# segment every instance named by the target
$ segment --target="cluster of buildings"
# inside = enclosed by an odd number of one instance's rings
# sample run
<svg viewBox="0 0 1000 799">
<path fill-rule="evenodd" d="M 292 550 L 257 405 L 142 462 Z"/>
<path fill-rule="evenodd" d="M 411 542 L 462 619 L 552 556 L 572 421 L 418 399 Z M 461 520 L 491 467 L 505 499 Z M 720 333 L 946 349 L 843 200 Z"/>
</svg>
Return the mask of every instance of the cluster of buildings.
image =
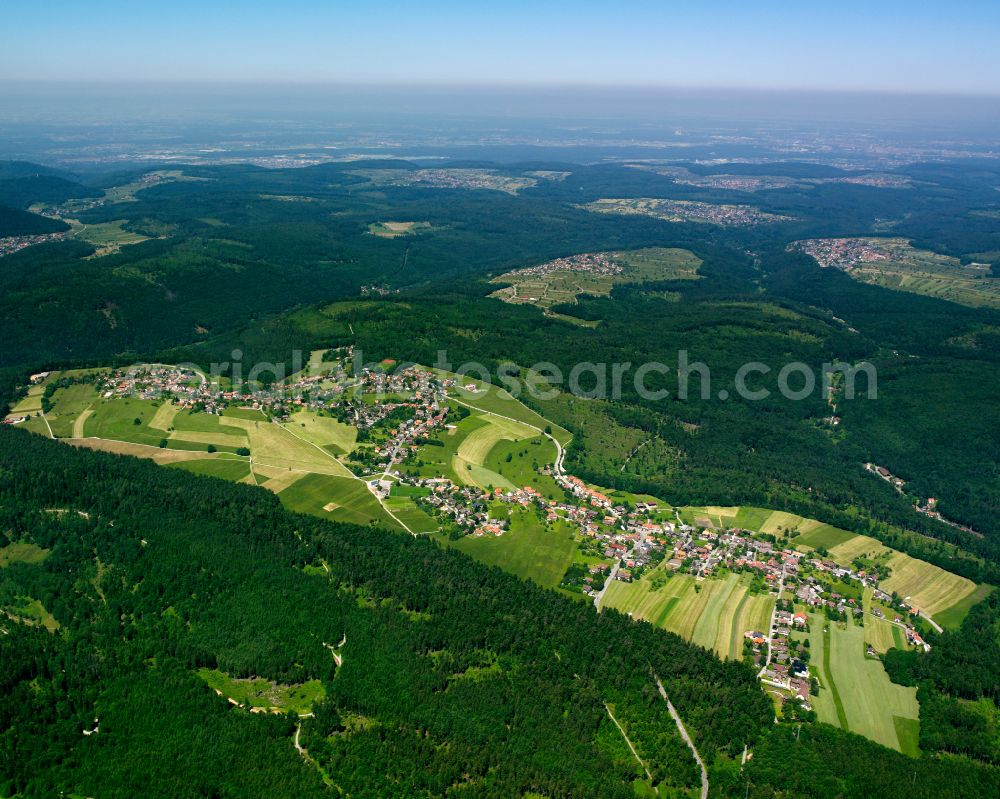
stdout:
<svg viewBox="0 0 1000 799">
<path fill-rule="evenodd" d="M 34 245 L 62 240 L 67 237 L 67 232 L 57 232 L 55 233 L 39 234 L 4 237 L 0 238 L 0 257 L 2 257 L 13 254 Z"/>
<path fill-rule="evenodd" d="M 971 534 L 975 536 L 982 537 L 981 533 L 968 526 L 952 520 L 942 515 L 937 508 L 937 498 L 928 498 L 925 502 L 915 504 L 914 508 L 917 512 L 936 520 L 947 525 Z"/>
<path fill-rule="evenodd" d="M 911 185 L 911 179 L 904 175 L 881 173 L 869 173 L 861 175 L 831 178 L 823 179 L 824 183 L 839 183 L 880 188 L 905 188 Z"/>
<path fill-rule="evenodd" d="M 593 557 L 607 559 L 622 568 L 615 569 L 615 578 L 628 581 L 638 576 L 656 555 L 664 551 L 668 536 L 676 529 L 672 523 L 654 520 L 656 507 L 653 503 L 639 503 L 634 507 L 614 503 L 603 493 L 588 486 L 577 477 L 555 472 L 549 467 L 542 472 L 553 476 L 564 492 L 561 497 L 547 497 L 531 485 L 510 489 L 498 488 L 488 491 L 472 486 L 459 486 L 446 478 L 411 478 L 401 474 L 395 475 L 399 481 L 429 488 L 429 494 L 417 501 L 437 516 L 447 518 L 458 530 L 460 535 L 485 536 L 502 536 L 508 529 L 507 514 L 490 513 L 490 508 L 505 507 L 515 510 L 533 510 L 548 523 L 560 521 L 573 525 L 577 531 L 581 548 Z M 612 567 L 602 562 L 591 569 L 591 575 L 603 574 Z M 581 587 L 584 593 L 597 592 L 598 586 L 591 578 Z"/>
<path fill-rule="evenodd" d="M 556 259 L 539 265 L 520 269 L 507 273 L 503 277 L 541 277 L 560 270 L 591 273 L 601 275 L 617 275 L 623 271 L 622 265 L 615 261 L 612 253 L 599 252 L 578 254 Z"/>
<path fill-rule="evenodd" d="M 746 227 L 791 220 L 790 217 L 769 213 L 750 205 L 718 204 L 695 201 L 676 200 L 655 198 L 599 200 L 586 206 L 589 210 L 606 213 L 613 213 L 625 215 L 643 215 L 674 222 L 692 221 L 697 222 L 705 222 L 727 227 Z"/>
<path fill-rule="evenodd" d="M 793 641 L 789 636 L 792 629 L 804 630 L 808 629 L 808 616 L 804 613 L 785 610 L 776 610 L 773 617 L 773 623 L 769 643 L 762 632 L 752 631 L 745 632 L 745 638 L 749 640 L 754 649 L 754 665 L 760 665 L 763 646 L 769 645 L 770 656 L 760 676 L 765 683 L 785 689 L 802 702 L 805 709 L 811 710 L 809 699 L 813 687 L 808 668 L 809 650 L 801 643 Z"/>
<path fill-rule="evenodd" d="M 872 463 L 865 463 L 864 465 L 866 470 L 891 484 L 898 492 L 902 493 L 905 486 L 905 481 L 894 475 L 887 469 Z"/>
<path fill-rule="evenodd" d="M 99 374 L 96 378 L 96 388 L 104 398 L 127 397 L 150 400 L 171 400 L 182 408 L 216 414 L 228 407 L 254 409 L 278 421 L 287 420 L 291 413 L 301 410 L 326 412 L 362 431 L 369 431 L 373 446 L 365 451 L 362 470 L 368 472 L 391 465 L 408 451 L 416 451 L 418 439 L 445 422 L 447 411 L 445 400 L 447 389 L 455 383 L 453 379 L 440 379 L 431 372 L 412 367 L 390 374 L 366 368 L 356 378 L 348 377 L 343 360 L 330 363 L 327 373 L 315 375 L 304 373 L 270 389 L 262 388 L 224 389 L 194 370 L 165 365 L 149 365 Z"/>
<path fill-rule="evenodd" d="M 780 176 L 738 175 L 717 174 L 700 177 L 679 178 L 674 181 L 680 184 L 707 188 L 748 192 L 784 188 L 796 185 L 797 181 L 793 178 Z"/>
<path fill-rule="evenodd" d="M 848 271 L 860 264 L 891 260 L 892 254 L 883 247 L 867 239 L 847 238 L 832 238 L 830 239 L 809 239 L 796 242 L 789 247 L 803 252 L 815 259 L 822 268 L 831 267 Z"/>
<path fill-rule="evenodd" d="M 437 188 L 466 189 L 489 189 L 515 193 L 520 189 L 534 186 L 537 182 L 534 178 L 508 176 L 491 170 L 468 168 L 459 168 L 455 169 L 424 169 L 408 174 L 410 183 L 421 184 Z"/>
</svg>

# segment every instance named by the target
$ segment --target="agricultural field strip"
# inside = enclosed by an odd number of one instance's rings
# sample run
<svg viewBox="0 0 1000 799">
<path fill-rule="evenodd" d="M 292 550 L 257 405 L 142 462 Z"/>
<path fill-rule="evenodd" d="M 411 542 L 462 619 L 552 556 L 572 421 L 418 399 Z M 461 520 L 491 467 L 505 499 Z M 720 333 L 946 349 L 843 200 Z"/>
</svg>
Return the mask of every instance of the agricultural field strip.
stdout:
<svg viewBox="0 0 1000 799">
<path fill-rule="evenodd" d="M 561 474 L 564 455 L 564 450 L 563 446 L 557 438 L 552 434 L 545 432 L 545 430 L 529 423 L 472 405 L 457 398 L 453 398 L 453 401 L 484 414 L 488 414 L 512 422 L 526 426 L 552 440 L 557 449 L 557 457 L 554 466 L 556 472 Z M 552 425 L 553 432 L 557 429 L 567 434 L 567 446 L 572 436 L 569 432 Z"/>
<path fill-rule="evenodd" d="M 893 574 L 879 586 L 889 594 L 894 591 L 903 597 L 910 597 L 933 621 L 933 616 L 958 604 L 978 590 L 978 586 L 970 580 L 951 573 L 931 564 L 912 558 L 904 553 L 894 552 L 888 562 Z M 811 550 L 821 545 L 821 539 L 839 541 L 828 549 L 831 559 L 840 564 L 849 565 L 857 556 L 866 555 L 874 557 L 892 551 L 876 539 L 831 527 L 782 511 L 773 511 L 760 526 L 760 532 L 775 534 L 782 530 L 803 529 L 803 534 L 793 542 L 800 550 L 805 547 Z M 703 508 L 705 512 L 726 510 L 721 508 Z"/>
<path fill-rule="evenodd" d="M 355 475 L 342 464 L 332 455 L 319 446 L 300 437 L 294 432 L 283 427 L 275 421 L 275 426 L 288 432 L 295 437 L 322 453 L 325 457 L 334 462 L 347 473 L 345 476 L 349 476 L 353 479 L 364 482 L 361 478 Z M 417 535 L 390 510 L 386 506 L 381 498 L 373 494 L 377 500 L 379 504 L 391 518 L 395 520 L 404 530 L 412 535 Z"/>
</svg>

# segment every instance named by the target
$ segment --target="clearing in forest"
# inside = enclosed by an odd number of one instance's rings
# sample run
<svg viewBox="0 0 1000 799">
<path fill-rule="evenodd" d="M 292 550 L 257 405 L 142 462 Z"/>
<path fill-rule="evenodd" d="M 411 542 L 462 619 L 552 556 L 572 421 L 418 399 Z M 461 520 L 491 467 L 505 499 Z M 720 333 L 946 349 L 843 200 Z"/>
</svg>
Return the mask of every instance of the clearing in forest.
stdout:
<svg viewBox="0 0 1000 799">
<path fill-rule="evenodd" d="M 649 248 L 632 251 L 587 253 L 574 255 L 510 272 L 495 278 L 490 282 L 508 284 L 489 295 L 510 303 L 535 305 L 550 313 L 551 307 L 560 304 L 575 304 L 579 295 L 609 296 L 614 284 L 697 279 L 701 260 L 688 250 L 673 248 Z"/>
</svg>

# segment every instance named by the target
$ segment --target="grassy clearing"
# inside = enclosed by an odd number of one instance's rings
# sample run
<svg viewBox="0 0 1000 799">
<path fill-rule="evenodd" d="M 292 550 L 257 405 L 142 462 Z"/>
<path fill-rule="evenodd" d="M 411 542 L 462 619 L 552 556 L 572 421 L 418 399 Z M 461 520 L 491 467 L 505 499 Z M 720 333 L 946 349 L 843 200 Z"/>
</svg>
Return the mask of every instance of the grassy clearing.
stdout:
<svg viewBox="0 0 1000 799">
<path fill-rule="evenodd" d="M 232 418 L 244 419 L 251 421 L 267 421 L 267 417 L 258 409 L 247 407 L 227 407 L 222 412 L 222 416 Z"/>
<path fill-rule="evenodd" d="M 749 506 L 736 508 L 720 508 L 710 507 L 685 509 L 693 519 L 700 515 L 709 517 L 715 523 L 719 521 L 744 529 L 779 536 L 795 533 L 794 545 L 801 550 L 822 548 L 828 550 L 860 537 L 855 534 L 818 521 L 787 512 Z"/>
<path fill-rule="evenodd" d="M 463 461 L 483 466 L 492 448 L 502 440 L 516 441 L 531 438 L 537 435 L 536 431 L 522 424 L 494 416 L 482 416 L 487 424 L 478 428 L 465 438 L 457 449 L 456 456 Z"/>
<path fill-rule="evenodd" d="M 160 405 L 149 424 L 152 429 L 159 430 L 166 432 L 170 427 L 174 426 L 175 419 L 180 409 L 171 402 L 167 401 Z"/>
<path fill-rule="evenodd" d="M 404 495 L 392 495 L 384 500 L 386 507 L 404 524 L 414 533 L 431 533 L 441 528 L 438 522 L 416 505 L 412 497 Z"/>
<path fill-rule="evenodd" d="M 484 464 L 488 469 L 501 474 L 518 487 L 530 486 L 547 497 L 555 499 L 562 496 L 563 491 L 551 476 L 540 474 L 539 469 L 554 462 L 556 455 L 556 448 L 548 438 L 537 435 L 531 438 L 514 441 L 508 440 L 501 440 L 490 450 Z"/>
<path fill-rule="evenodd" d="M 53 633 L 59 629 L 60 624 L 45 607 L 41 601 L 28 596 L 17 596 L 15 600 L 15 604 L 5 607 L 3 613 L 13 619 L 31 625 L 44 627 L 48 632 Z"/>
<path fill-rule="evenodd" d="M 211 688 L 220 694 L 246 707 L 291 712 L 301 715 L 310 713 L 314 704 L 325 697 L 325 690 L 320 680 L 312 680 L 301 684 L 291 685 L 283 685 L 260 678 L 239 679 L 233 678 L 218 670 L 202 668 L 197 671 L 198 676 Z"/>
<path fill-rule="evenodd" d="M 552 436 L 563 446 L 567 446 L 572 438 L 572 434 L 548 420 L 516 399 L 505 389 L 470 378 L 462 378 L 462 385 L 454 390 L 452 395 L 463 404 L 472 408 L 512 419 L 535 428 L 536 433 L 550 427 Z M 476 391 L 466 391 L 464 385 L 475 385 Z M 448 376 L 448 373 L 439 372 L 443 376 Z"/>
<path fill-rule="evenodd" d="M 66 219 L 72 228 L 71 235 L 89 243 L 95 248 L 95 253 L 90 257 L 99 257 L 114 253 L 124 246 L 140 243 L 149 240 L 147 236 L 125 230 L 122 226 L 129 221 L 125 219 L 115 220 L 110 222 L 84 225 L 73 219 Z"/>
<path fill-rule="evenodd" d="M 276 494 L 286 489 L 302 478 L 308 473 L 270 467 L 266 467 L 254 465 L 253 470 L 253 475 L 244 480 L 244 482 L 255 484 Z"/>
<path fill-rule="evenodd" d="M 463 437 L 455 451 L 450 467 L 460 482 L 485 488 L 489 486 L 512 489 L 517 486 L 502 474 L 485 466 L 486 461 L 492 449 L 502 441 L 519 441 L 537 436 L 537 432 L 521 423 L 490 415 L 479 416 L 486 423 L 478 426 Z"/>
<path fill-rule="evenodd" d="M 745 506 L 739 508 L 736 514 L 734 523 L 738 528 L 755 531 L 759 531 L 766 520 L 771 515 L 772 511 L 768 509 Z"/>
<path fill-rule="evenodd" d="M 330 519 L 364 525 L 372 523 L 389 528 L 399 529 L 398 524 L 385 512 L 363 481 L 352 478 L 314 473 L 305 475 L 277 494 L 283 504 L 291 510 Z M 330 511 L 324 509 L 328 506 L 334 506 Z"/>
<path fill-rule="evenodd" d="M 890 621 L 873 617 L 865 617 L 864 636 L 865 643 L 871 646 L 878 654 L 883 654 L 892 648 L 896 647 L 902 635 L 897 626 Z M 908 647 L 897 647 L 902 649 Z"/>
<path fill-rule="evenodd" d="M 14 563 L 22 563 L 33 565 L 43 562 L 50 555 L 50 550 L 39 547 L 33 543 L 27 542 L 13 542 L 0 549 L 0 569 Z"/>
<path fill-rule="evenodd" d="M 383 238 L 396 238 L 427 231 L 431 228 L 430 223 L 423 221 L 388 221 L 384 222 L 372 223 L 369 227 L 369 232 L 373 235 Z"/>
<path fill-rule="evenodd" d="M 761 527 L 760 532 L 775 535 L 781 535 L 786 532 L 796 530 L 800 524 L 804 521 L 802 517 L 795 514 L 779 511 L 774 511 L 765 521 Z"/>
<path fill-rule="evenodd" d="M 978 587 L 972 581 L 946 571 L 936 566 L 913 558 L 903 553 L 894 553 L 887 563 L 892 571 L 891 576 L 880 584 L 884 591 L 897 593 L 904 598 L 908 597 L 921 610 L 935 617 L 939 613 L 960 603 L 976 593 Z"/>
<path fill-rule="evenodd" d="M 205 446 L 211 445 L 222 451 L 233 452 L 240 448 L 249 446 L 247 437 L 225 432 L 189 431 L 175 430 L 168 435 L 168 441 L 174 443 L 197 444 Z"/>
<path fill-rule="evenodd" d="M 169 427 L 173 427 L 175 431 L 187 433 L 192 432 L 196 433 L 229 434 L 245 440 L 247 436 L 242 431 L 221 426 L 221 415 L 199 412 L 194 412 L 186 410 L 180 410 L 171 415 Z M 157 413 L 162 421 L 167 412 L 161 417 L 162 405 Z"/>
<path fill-rule="evenodd" d="M 463 482 L 456 473 L 454 468 L 457 452 L 467 436 L 488 424 L 484 417 L 478 414 L 473 414 L 458 422 L 454 427 L 437 435 L 443 446 L 423 445 L 418 451 L 417 456 L 424 464 L 413 469 L 422 476 L 429 477 L 441 476 L 446 477 L 459 484 Z"/>
<path fill-rule="evenodd" d="M 829 623 L 821 614 L 810 614 L 811 665 L 816 668 L 823 687 L 814 705 L 821 720 L 844 728 L 892 748 L 914 754 L 915 729 L 920 715 L 915 689 L 892 684 L 879 661 L 865 657 L 865 629 L 850 622 L 843 624 Z M 898 728 L 904 730 L 901 740 Z"/>
<path fill-rule="evenodd" d="M 163 432 L 151 429 L 149 424 L 156 414 L 158 408 L 152 400 L 120 399 L 102 400 L 93 407 L 93 412 L 86 420 L 83 431 L 87 437 L 95 437 L 155 446 L 164 438 Z"/>
<path fill-rule="evenodd" d="M 44 384 L 37 384 L 29 387 L 25 396 L 18 401 L 11 409 L 10 415 L 17 416 L 23 416 L 40 412 L 41 408 L 41 401 L 45 388 Z"/>
<path fill-rule="evenodd" d="M 831 551 L 853 539 L 862 537 L 847 531 L 824 524 L 818 524 L 795 539 L 796 547 L 806 546 L 815 549 L 823 549 Z"/>
<path fill-rule="evenodd" d="M 481 538 L 466 537 L 454 542 L 446 543 L 485 563 L 498 566 L 523 578 L 531 580 L 544 587 L 552 588 L 557 586 L 574 558 L 576 550 L 574 528 L 560 520 L 547 527 L 532 511 L 517 511 L 512 514 L 508 531 L 501 537 L 485 536 Z"/>
<path fill-rule="evenodd" d="M 874 558 L 892 551 L 880 542 L 867 536 L 856 535 L 829 549 L 830 557 L 836 562 L 846 566 L 859 556 Z"/>
<path fill-rule="evenodd" d="M 737 512 L 737 508 L 699 507 L 684 506 L 679 509 L 682 520 L 691 525 L 702 527 L 727 527 L 733 524 Z M 727 515 L 720 515 L 719 510 L 725 511 Z"/>
<path fill-rule="evenodd" d="M 96 438 L 79 438 L 66 442 L 73 445 L 119 454 L 150 459 L 159 464 L 167 464 L 200 459 L 214 459 L 220 456 L 201 451 L 192 451 L 176 449 L 161 448 L 156 445 L 152 445 Z"/>
</svg>

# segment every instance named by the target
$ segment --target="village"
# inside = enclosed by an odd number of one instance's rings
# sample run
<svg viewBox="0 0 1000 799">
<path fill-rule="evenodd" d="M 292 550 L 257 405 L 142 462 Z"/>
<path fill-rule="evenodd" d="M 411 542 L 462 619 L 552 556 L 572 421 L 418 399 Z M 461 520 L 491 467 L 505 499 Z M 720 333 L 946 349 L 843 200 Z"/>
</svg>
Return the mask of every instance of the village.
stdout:
<svg viewBox="0 0 1000 799">
<path fill-rule="evenodd" d="M 642 215 L 673 222 L 704 222 L 726 227 L 748 227 L 778 222 L 789 221 L 790 217 L 764 211 L 754 206 L 738 204 L 722 204 L 697 201 L 654 198 L 639 198 L 637 199 L 601 199 L 584 206 L 589 210 L 601 213 L 612 213 L 624 215 Z"/>
<path fill-rule="evenodd" d="M 556 259 L 539 265 L 520 269 L 507 273 L 506 277 L 518 277 L 543 276 L 558 270 L 585 272 L 601 275 L 614 275 L 622 273 L 623 268 L 619 263 L 615 262 L 609 253 L 598 252 L 578 254 Z"/>
<path fill-rule="evenodd" d="M 915 624 L 921 610 L 878 586 L 890 576 L 887 565 L 858 558 L 850 565 L 835 562 L 823 551 L 794 549 L 794 530 L 783 538 L 733 527 L 715 527 L 703 518 L 688 524 L 677 509 L 649 499 L 613 497 L 562 469 L 562 451 L 553 463 L 538 466 L 536 472 L 549 479 L 548 495 L 533 486 L 509 487 L 457 483 L 450 475 L 419 473 L 410 468 L 433 443 L 438 448 L 469 410 L 452 393 L 459 387 L 474 393 L 476 385 L 459 386 L 457 379 L 414 366 L 393 367 L 394 361 L 350 374 L 351 349 L 328 351 L 324 361 L 275 386 L 223 388 L 194 369 L 152 364 L 77 378 L 91 380 L 102 397 L 171 401 L 187 411 L 220 414 L 228 408 L 254 409 L 273 422 L 287 422 L 295 411 L 317 411 L 357 430 L 358 446 L 340 460 L 383 502 L 402 486 L 413 487 L 415 504 L 440 524 L 439 530 L 451 539 L 497 537 L 508 534 L 514 514 L 525 514 L 543 535 L 554 524 L 572 531 L 579 554 L 562 577 L 560 588 L 589 597 L 598 608 L 605 593 L 614 582 L 630 583 L 652 573 L 660 580 L 686 573 L 699 583 L 733 573 L 749 575 L 748 590 L 755 595 L 772 594 L 776 599 L 768 630 L 744 630 L 744 658 L 753 663 L 763 683 L 797 698 L 806 710 L 817 686 L 808 669 L 809 650 L 792 632 L 807 632 L 811 617 L 820 614 L 829 624 L 851 619 L 864 625 L 866 615 L 897 626 L 910 646 L 929 650 Z M 887 470 L 867 464 L 880 478 L 893 481 Z"/>
<path fill-rule="evenodd" d="M 303 373 L 270 388 L 247 384 L 239 388 L 223 388 L 195 370 L 166 365 L 149 365 L 97 375 L 95 387 L 104 399 L 129 397 L 144 400 L 171 401 L 183 410 L 220 415 L 227 407 L 259 411 L 265 418 L 277 422 L 287 422 L 292 414 L 299 411 L 320 412 L 358 429 L 358 439 L 371 445 L 352 452 L 344 464 L 360 476 L 384 473 L 408 454 L 417 450 L 420 440 L 444 425 L 448 412 L 446 392 L 456 384 L 453 378 L 440 378 L 430 371 L 410 366 L 391 372 L 365 367 L 356 377 L 349 374 L 351 352 L 348 348 L 333 361 L 324 364 L 321 374 Z"/>
<path fill-rule="evenodd" d="M 891 256 L 886 249 L 868 240 L 853 238 L 832 238 L 830 239 L 810 239 L 797 242 L 789 247 L 802 251 L 815 259 L 820 266 L 826 268 L 830 267 L 847 271 L 862 263 L 866 263 L 890 260 Z"/>
<path fill-rule="evenodd" d="M 45 243 L 60 241 L 66 238 L 68 232 L 54 232 L 56 233 L 39 234 L 16 236 L 0 237 L 0 257 L 8 256 L 32 246 Z"/>
</svg>

